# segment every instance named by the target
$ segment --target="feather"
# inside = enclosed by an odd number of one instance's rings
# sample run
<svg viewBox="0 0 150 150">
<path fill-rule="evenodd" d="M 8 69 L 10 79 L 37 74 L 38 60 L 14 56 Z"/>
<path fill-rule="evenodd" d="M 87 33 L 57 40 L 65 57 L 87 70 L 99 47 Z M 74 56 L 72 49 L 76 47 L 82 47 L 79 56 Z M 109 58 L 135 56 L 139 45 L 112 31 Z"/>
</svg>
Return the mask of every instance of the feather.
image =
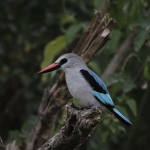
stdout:
<svg viewBox="0 0 150 150">
<path fill-rule="evenodd" d="M 90 71 L 84 70 L 83 69 L 81 70 L 80 71 L 82 75 L 85 79 L 90 85 L 93 88 L 92 93 L 95 98 L 108 109 L 121 121 L 128 126 L 132 125 L 132 123 L 124 116 L 114 107 L 114 104 L 104 83 L 103 82 L 93 71 L 89 70 Z"/>
<path fill-rule="evenodd" d="M 109 108 L 115 107 L 114 106 L 114 104 L 110 97 L 108 93 L 106 94 L 100 93 L 93 90 L 92 91 L 92 92 L 95 98 L 99 100 L 102 104 Z"/>
<path fill-rule="evenodd" d="M 93 89 L 92 94 L 93 92 L 94 98 L 95 96 L 97 100 L 98 99 L 101 103 L 107 107 L 107 105 L 110 109 L 110 105 L 112 107 L 114 107 L 114 104 L 105 85 L 101 79 L 92 71 L 90 70 L 91 71 L 83 70 L 84 69 L 80 70 L 81 73 L 85 79 L 90 85 Z"/>
<path fill-rule="evenodd" d="M 133 124 L 123 115 L 115 108 L 113 108 L 113 112 L 115 116 L 116 117 L 126 125 L 129 126 Z"/>
<path fill-rule="evenodd" d="M 108 93 L 108 91 L 105 85 L 102 81 L 94 72 L 90 71 L 90 72 L 86 70 L 83 69 L 81 70 L 80 71 L 82 75 L 85 79 L 90 85 L 93 89 L 93 90 L 97 91 L 101 93 L 105 93 L 104 94 Z"/>
</svg>

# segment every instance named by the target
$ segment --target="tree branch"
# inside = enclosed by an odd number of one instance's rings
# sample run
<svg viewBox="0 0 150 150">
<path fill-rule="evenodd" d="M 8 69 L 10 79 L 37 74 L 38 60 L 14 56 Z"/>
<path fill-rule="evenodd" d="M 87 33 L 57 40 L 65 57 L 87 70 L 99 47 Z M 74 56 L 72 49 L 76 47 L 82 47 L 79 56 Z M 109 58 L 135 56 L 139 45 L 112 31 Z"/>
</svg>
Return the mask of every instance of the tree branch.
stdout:
<svg viewBox="0 0 150 150">
<path fill-rule="evenodd" d="M 14 140 L 11 144 L 7 144 L 6 146 L 6 150 L 19 150 L 18 146 L 16 146 L 16 142 Z"/>
<path fill-rule="evenodd" d="M 133 32 L 131 32 L 126 39 L 119 49 L 115 55 L 109 63 L 101 77 L 103 79 L 104 79 L 108 78 L 111 74 L 115 72 L 120 71 L 120 69 L 124 62 L 127 56 L 132 52 L 133 48 L 133 42 L 135 37 L 135 33 Z"/>
<path fill-rule="evenodd" d="M 29 142 L 27 145 L 26 150 L 34 150 L 38 148 L 50 138 L 58 125 L 63 111 L 63 106 L 68 102 L 71 97 L 66 86 L 65 80 L 64 73 L 62 73 L 57 81 L 52 87 L 53 88 L 47 87 L 46 89 L 43 96 L 41 104 L 38 111 L 38 116 L 30 136 Z M 73 53 L 75 53 L 82 57 L 85 62 L 86 63 L 87 63 L 91 60 L 94 55 L 110 38 L 109 39 L 110 32 L 113 27 L 115 23 L 115 19 L 109 19 L 107 13 L 110 4 L 108 0 L 106 0 L 106 1 L 100 11 L 95 11 L 94 17 L 93 18 L 90 24 L 84 29 L 81 37 L 77 45 L 73 51 Z"/>
<path fill-rule="evenodd" d="M 66 107 L 65 126 L 61 128 L 61 130 L 49 140 L 40 148 L 37 150 L 68 150 L 77 149 L 91 134 L 100 123 L 100 119 L 99 116 L 101 112 L 99 108 L 89 109 L 82 110 L 78 110 L 72 107 L 70 106 L 72 105 L 67 105 Z"/>
</svg>

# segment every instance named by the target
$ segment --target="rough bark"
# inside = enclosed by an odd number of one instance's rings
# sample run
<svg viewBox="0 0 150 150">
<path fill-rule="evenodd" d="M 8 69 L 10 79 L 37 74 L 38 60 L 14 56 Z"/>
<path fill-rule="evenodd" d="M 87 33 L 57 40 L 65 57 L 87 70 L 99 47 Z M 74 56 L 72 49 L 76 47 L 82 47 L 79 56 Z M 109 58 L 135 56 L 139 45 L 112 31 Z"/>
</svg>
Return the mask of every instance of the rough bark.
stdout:
<svg viewBox="0 0 150 150">
<path fill-rule="evenodd" d="M 37 150 L 70 150 L 77 149 L 93 132 L 98 126 L 100 123 L 100 118 L 99 116 L 101 112 L 99 108 L 90 109 L 86 110 L 78 110 L 72 107 L 70 106 L 72 105 L 67 105 L 66 107 L 65 126 L 61 128 L 61 130 L 49 140 L 40 148 Z"/>
<path fill-rule="evenodd" d="M 40 107 L 39 107 L 37 119 L 34 126 L 30 136 L 29 141 L 27 145 L 26 150 L 34 150 L 38 148 L 46 142 L 53 134 L 56 128 L 59 123 L 63 110 L 63 106 L 68 102 L 71 97 L 67 89 L 64 76 L 64 73 L 62 73 L 59 78 L 56 82 L 52 87 L 53 88 L 47 87 L 44 93 Z M 115 19 L 109 19 L 107 13 L 108 9 L 110 5 L 109 1 L 106 1 L 100 11 L 95 11 L 94 17 L 93 18 L 90 24 L 84 29 L 81 37 L 77 45 L 73 51 L 73 53 L 75 53 L 81 56 L 86 63 L 87 63 L 91 60 L 94 55 L 109 39 L 110 32 L 113 27 L 115 23 Z"/>
</svg>

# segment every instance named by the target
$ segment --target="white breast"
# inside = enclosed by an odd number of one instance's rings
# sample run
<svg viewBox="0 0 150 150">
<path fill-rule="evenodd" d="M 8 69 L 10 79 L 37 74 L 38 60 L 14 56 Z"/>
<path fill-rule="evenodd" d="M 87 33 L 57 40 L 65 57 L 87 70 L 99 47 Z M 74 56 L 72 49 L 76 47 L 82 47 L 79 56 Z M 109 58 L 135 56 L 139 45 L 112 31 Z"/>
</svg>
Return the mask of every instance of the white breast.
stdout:
<svg viewBox="0 0 150 150">
<path fill-rule="evenodd" d="M 73 97 L 77 100 L 78 100 L 79 104 L 83 107 L 87 107 L 91 106 L 92 107 L 96 107 L 100 106 L 100 103 L 95 98 L 92 93 L 92 89 L 87 81 L 85 80 L 80 72 L 80 69 L 70 69 L 65 72 L 66 77 L 66 81 L 69 91 Z"/>
</svg>

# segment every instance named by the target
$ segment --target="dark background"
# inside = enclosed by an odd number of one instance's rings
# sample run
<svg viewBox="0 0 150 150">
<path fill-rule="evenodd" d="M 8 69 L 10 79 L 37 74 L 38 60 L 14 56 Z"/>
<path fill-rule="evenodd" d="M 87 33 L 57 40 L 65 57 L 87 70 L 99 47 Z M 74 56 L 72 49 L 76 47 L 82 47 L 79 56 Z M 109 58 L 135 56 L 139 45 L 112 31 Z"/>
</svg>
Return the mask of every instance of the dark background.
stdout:
<svg viewBox="0 0 150 150">
<path fill-rule="evenodd" d="M 63 53 L 70 52 L 76 44 L 82 32 L 82 30 L 91 20 L 95 9 L 100 9 L 104 1 L 102 0 L 54 0 L 6 0 L 0 2 L 0 88 L 0 135 L 4 142 L 6 144 L 16 140 L 17 144 L 24 149 L 25 145 L 28 141 L 29 135 L 33 126 L 41 100 L 44 89 L 48 84 L 52 85 L 59 74 L 54 73 L 41 76 L 36 74 L 40 69 L 46 66 Z M 134 126 L 127 128 L 113 117 L 109 117 L 91 138 L 87 141 L 85 146 L 87 150 L 96 150 L 103 149 L 110 150 L 117 149 L 124 150 L 129 149 L 146 150 L 150 149 L 150 114 L 149 110 L 150 102 L 150 36 L 150 5 L 147 0 L 121 0 L 111 0 L 111 7 L 109 12 L 110 16 L 116 19 L 117 23 L 111 34 L 112 40 L 107 43 L 101 51 L 97 53 L 92 62 L 88 66 L 100 76 L 101 76 L 111 59 L 116 53 L 131 32 L 135 31 L 135 38 L 132 44 L 132 50 L 125 60 L 123 65 L 119 71 L 115 73 L 104 81 L 109 88 L 110 93 L 118 109 L 132 121 Z"/>
</svg>

